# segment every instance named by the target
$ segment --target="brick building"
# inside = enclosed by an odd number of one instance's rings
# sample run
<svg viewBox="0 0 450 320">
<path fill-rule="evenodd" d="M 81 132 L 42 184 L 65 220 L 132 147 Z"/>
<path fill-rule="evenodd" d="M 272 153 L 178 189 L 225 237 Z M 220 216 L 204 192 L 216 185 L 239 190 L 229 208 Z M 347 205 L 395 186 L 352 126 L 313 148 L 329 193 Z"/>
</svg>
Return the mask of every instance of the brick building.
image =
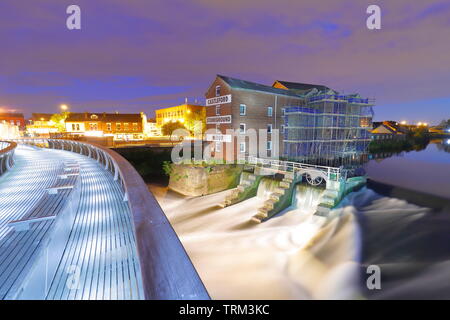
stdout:
<svg viewBox="0 0 450 320">
<path fill-rule="evenodd" d="M 337 158 L 350 157 L 365 150 L 370 140 L 369 129 L 373 115 L 370 102 L 356 94 L 342 95 L 326 86 L 282 81 L 276 81 L 270 86 L 228 77 L 218 74 L 205 94 L 207 107 L 206 114 L 207 131 L 206 140 L 212 143 L 213 157 L 220 159 L 229 159 L 230 148 L 235 159 L 254 154 L 255 147 L 260 157 L 277 157 L 297 161 L 306 161 L 333 160 Z M 258 137 L 257 142 L 249 143 L 249 129 L 267 131 L 267 138 Z M 226 134 L 227 129 L 236 130 L 234 135 Z"/>
<path fill-rule="evenodd" d="M 97 136 L 113 136 L 115 140 L 142 140 L 144 137 L 144 133 L 147 122 L 147 118 L 144 113 L 136 114 L 104 113 L 70 113 L 65 120 L 65 124 L 66 132 L 72 135 Z"/>
<path fill-rule="evenodd" d="M 0 113 L 0 123 L 8 123 L 9 125 L 16 126 L 22 131 L 25 130 L 25 119 L 23 114 L 21 113 L 8 112 L 6 113 Z"/>
</svg>

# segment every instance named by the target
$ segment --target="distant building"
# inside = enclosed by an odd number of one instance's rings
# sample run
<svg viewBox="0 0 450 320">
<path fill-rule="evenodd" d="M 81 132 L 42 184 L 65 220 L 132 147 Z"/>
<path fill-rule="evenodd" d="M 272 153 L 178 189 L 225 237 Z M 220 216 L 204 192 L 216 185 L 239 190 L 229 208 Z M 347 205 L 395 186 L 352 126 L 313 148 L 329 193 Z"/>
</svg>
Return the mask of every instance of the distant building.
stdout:
<svg viewBox="0 0 450 320">
<path fill-rule="evenodd" d="M 161 128 L 157 126 L 156 120 L 152 118 L 153 119 L 148 119 L 146 124 L 145 133 L 146 136 L 149 137 L 161 136 Z"/>
<path fill-rule="evenodd" d="M 270 86 L 224 76 L 218 74 L 205 94 L 207 103 L 207 116 L 206 120 L 208 132 L 205 139 L 212 143 L 213 157 L 225 160 L 228 148 L 234 148 L 234 153 L 239 159 L 248 156 L 250 148 L 248 139 L 237 144 L 236 137 L 225 134 L 227 129 L 232 129 L 239 134 L 246 135 L 249 129 L 260 130 L 267 130 L 268 136 L 266 144 L 257 142 L 258 153 L 270 157 L 277 152 L 274 150 L 275 142 L 279 147 L 279 156 L 288 160 L 321 163 L 328 162 L 347 157 L 353 157 L 365 151 L 370 141 L 370 132 L 373 114 L 371 102 L 356 94 L 344 95 L 322 85 L 307 84 L 282 81 L 276 81 Z M 280 130 L 278 137 L 272 133 L 276 129 Z M 217 134 L 211 134 L 209 130 L 215 130 Z"/>
<path fill-rule="evenodd" d="M 10 113 L 0 113 L 0 123 L 5 123 L 5 122 L 13 126 L 17 126 L 21 132 L 25 130 L 25 119 L 23 114 L 21 113 L 16 113 L 12 112 Z"/>
<path fill-rule="evenodd" d="M 32 113 L 32 116 L 30 120 L 30 124 L 26 124 L 26 129 L 29 134 L 34 137 L 50 137 L 50 134 L 58 132 L 58 128 L 55 123 L 50 119 L 54 114 L 44 113 Z"/>
<path fill-rule="evenodd" d="M 410 126 L 406 125 L 402 125 L 395 121 L 385 121 L 381 122 L 373 122 L 373 129 L 371 132 L 372 139 L 377 140 L 403 139 L 406 138 L 406 134 L 410 131 Z"/>
<path fill-rule="evenodd" d="M 189 130 L 193 130 L 193 128 L 189 128 L 193 125 L 193 120 L 204 121 L 206 116 L 206 111 L 205 106 L 186 104 L 181 105 L 167 108 L 159 109 L 155 111 L 156 117 L 156 124 L 160 129 L 166 122 L 174 122 L 178 121 L 184 124 Z"/>
<path fill-rule="evenodd" d="M 77 136 L 95 136 L 99 137 L 104 136 L 113 136 L 115 140 L 123 141 L 142 140 L 144 139 L 144 132 L 147 122 L 147 118 L 144 113 L 136 114 L 104 113 L 70 113 L 69 114 L 65 121 L 65 129 L 68 134 Z"/>
</svg>

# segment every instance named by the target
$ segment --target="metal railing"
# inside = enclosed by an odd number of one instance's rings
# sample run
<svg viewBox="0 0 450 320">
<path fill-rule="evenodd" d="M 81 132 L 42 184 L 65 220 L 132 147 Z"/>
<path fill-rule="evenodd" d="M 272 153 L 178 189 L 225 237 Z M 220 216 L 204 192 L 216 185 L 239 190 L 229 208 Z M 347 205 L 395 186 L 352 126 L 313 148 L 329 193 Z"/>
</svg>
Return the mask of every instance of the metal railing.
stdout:
<svg viewBox="0 0 450 320">
<path fill-rule="evenodd" d="M 17 143 L 8 141 L 0 141 L 0 176 L 8 170 L 10 170 L 14 164 L 14 153 L 17 146 Z"/>
<path fill-rule="evenodd" d="M 328 180 L 339 180 L 343 173 L 341 168 L 316 165 L 302 163 L 296 162 L 271 159 L 256 158 L 256 157 L 249 156 L 245 159 L 248 164 L 255 165 L 268 166 L 275 169 L 279 171 L 287 172 L 291 172 L 295 173 L 296 171 L 309 172 L 319 172 L 326 175 Z"/>
<path fill-rule="evenodd" d="M 95 144 L 77 141 L 50 139 L 21 139 L 13 141 L 36 146 L 79 153 L 95 160 L 107 170 L 111 172 L 114 179 L 122 188 L 124 201 L 127 201 L 132 217 L 137 248 L 141 269 L 145 299 L 210 299 L 206 289 L 179 239 L 157 201 L 137 171 L 127 160 L 113 150 Z"/>
</svg>

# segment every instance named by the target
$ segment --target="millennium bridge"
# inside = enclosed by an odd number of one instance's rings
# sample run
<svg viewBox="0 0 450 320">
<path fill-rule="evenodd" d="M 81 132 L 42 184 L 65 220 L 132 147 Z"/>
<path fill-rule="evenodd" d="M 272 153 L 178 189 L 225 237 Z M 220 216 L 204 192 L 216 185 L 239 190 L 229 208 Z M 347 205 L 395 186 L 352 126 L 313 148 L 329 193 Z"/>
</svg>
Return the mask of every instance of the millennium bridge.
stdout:
<svg viewBox="0 0 450 320">
<path fill-rule="evenodd" d="M 136 170 L 122 157 L 112 150 L 96 145 L 77 141 L 42 139 L 20 139 L 0 142 L 0 299 L 169 299 L 209 299 L 209 295 L 172 227 L 155 199 Z"/>
</svg>

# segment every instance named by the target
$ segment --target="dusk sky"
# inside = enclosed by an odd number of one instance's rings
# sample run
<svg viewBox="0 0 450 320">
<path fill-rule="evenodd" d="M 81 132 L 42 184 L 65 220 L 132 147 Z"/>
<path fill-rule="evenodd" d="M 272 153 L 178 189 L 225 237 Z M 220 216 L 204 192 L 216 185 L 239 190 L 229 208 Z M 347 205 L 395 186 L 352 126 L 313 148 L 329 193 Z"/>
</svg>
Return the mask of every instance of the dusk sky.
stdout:
<svg viewBox="0 0 450 320">
<path fill-rule="evenodd" d="M 139 0 L 95 0 L 41 0 L 37 1 L 1 0 L 0 5 L 0 109 L 24 112 L 28 116 L 33 112 L 57 112 L 60 104 L 68 104 L 73 112 L 94 111 L 145 112 L 152 118 L 154 109 L 183 103 L 185 97 L 203 102 L 205 92 L 217 73 L 271 85 L 274 80 L 281 80 L 323 84 L 345 93 L 359 92 L 362 96 L 376 99 L 375 120 L 422 121 L 436 123 L 445 118 L 450 118 L 450 1 L 372 0 L 333 1 L 205 0 Z M 382 30 L 366 29 L 366 9 L 371 4 L 380 5 L 382 12 Z M 71 3 L 81 7 L 82 30 L 66 29 L 66 9 Z"/>
</svg>

